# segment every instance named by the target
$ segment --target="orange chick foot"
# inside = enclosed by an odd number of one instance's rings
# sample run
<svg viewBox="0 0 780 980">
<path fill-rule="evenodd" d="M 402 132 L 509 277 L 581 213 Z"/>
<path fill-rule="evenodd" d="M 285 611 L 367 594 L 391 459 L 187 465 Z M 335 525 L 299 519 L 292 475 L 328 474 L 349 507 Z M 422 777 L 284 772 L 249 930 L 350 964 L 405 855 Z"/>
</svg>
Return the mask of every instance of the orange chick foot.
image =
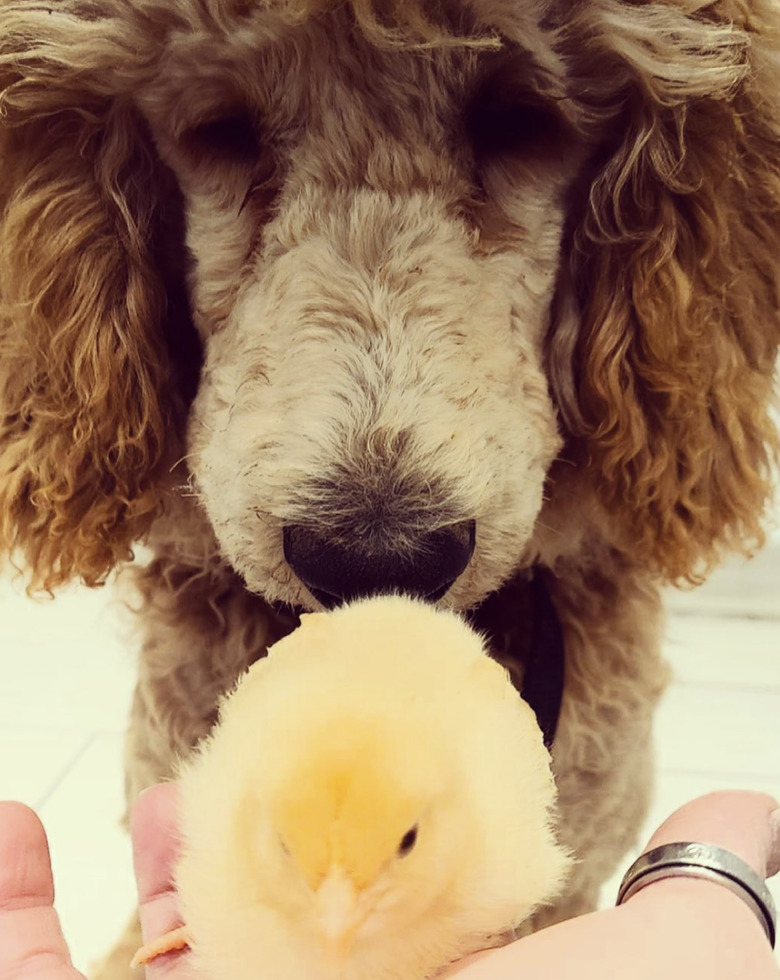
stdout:
<svg viewBox="0 0 780 980">
<path fill-rule="evenodd" d="M 144 944 L 135 954 L 130 964 L 132 968 L 147 964 L 156 958 L 167 953 L 181 950 L 191 945 L 186 927 L 180 927 L 176 929 L 166 933 L 149 943 Z"/>
</svg>

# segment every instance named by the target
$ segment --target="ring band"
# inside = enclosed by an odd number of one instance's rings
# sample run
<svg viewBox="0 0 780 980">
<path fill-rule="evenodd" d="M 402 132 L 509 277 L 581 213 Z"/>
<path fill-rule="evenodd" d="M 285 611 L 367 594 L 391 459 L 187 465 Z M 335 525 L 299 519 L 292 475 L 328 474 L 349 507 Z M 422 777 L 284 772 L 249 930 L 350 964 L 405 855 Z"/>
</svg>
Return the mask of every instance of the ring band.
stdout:
<svg viewBox="0 0 780 980">
<path fill-rule="evenodd" d="M 616 905 L 622 904 L 644 887 L 660 879 L 671 877 L 698 877 L 715 882 L 727 888 L 740 898 L 750 907 L 761 923 L 772 947 L 774 949 L 776 928 L 776 911 L 772 896 L 763 879 L 744 861 L 731 851 L 716 846 L 700 843 L 684 842 L 663 845 L 641 855 L 627 871 L 619 888 Z"/>
</svg>

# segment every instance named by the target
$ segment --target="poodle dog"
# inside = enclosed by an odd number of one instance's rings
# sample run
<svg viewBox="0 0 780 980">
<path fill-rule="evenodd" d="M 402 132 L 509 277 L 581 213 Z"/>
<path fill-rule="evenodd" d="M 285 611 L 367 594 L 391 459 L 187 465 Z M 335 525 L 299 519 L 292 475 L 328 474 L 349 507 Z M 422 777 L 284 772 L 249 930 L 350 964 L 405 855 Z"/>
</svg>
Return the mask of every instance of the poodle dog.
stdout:
<svg viewBox="0 0 780 980">
<path fill-rule="evenodd" d="M 560 793 L 561 839 L 580 856 L 565 898 L 536 918 L 539 925 L 589 909 L 643 820 L 650 785 L 652 712 L 666 677 L 659 651 L 661 585 L 699 581 L 726 550 L 757 548 L 778 440 L 768 414 L 780 324 L 780 9 L 767 0 L 0 0 L 0 542 L 30 569 L 31 585 L 50 590 L 75 577 L 97 586 L 144 541 L 152 555 L 131 567 L 144 631 L 128 744 L 128 797 L 161 778 L 214 721 L 217 698 L 267 646 L 295 626 L 298 614 L 369 592 L 405 591 L 466 612 L 492 636 L 496 653 L 521 680 L 538 609 L 528 582 L 542 581 L 563 635 L 566 675 L 552 758 Z"/>
</svg>

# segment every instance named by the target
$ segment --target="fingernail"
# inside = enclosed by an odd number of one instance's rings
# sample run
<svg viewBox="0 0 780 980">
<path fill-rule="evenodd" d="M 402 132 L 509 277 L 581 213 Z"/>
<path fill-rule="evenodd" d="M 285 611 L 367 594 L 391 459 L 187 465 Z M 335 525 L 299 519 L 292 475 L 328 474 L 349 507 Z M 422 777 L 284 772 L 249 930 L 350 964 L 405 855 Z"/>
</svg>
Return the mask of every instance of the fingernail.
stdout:
<svg viewBox="0 0 780 980">
<path fill-rule="evenodd" d="M 767 864 L 767 877 L 771 877 L 780 871 L 780 807 L 772 811 L 769 818 L 770 822 L 771 834 L 770 852 Z"/>
</svg>

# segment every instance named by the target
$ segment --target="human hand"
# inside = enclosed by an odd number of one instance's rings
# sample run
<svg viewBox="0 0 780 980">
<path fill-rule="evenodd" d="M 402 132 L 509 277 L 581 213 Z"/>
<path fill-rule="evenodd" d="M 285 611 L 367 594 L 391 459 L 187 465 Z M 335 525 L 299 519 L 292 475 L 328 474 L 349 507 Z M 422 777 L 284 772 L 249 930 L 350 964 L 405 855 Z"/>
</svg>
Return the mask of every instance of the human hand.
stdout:
<svg viewBox="0 0 780 980">
<path fill-rule="evenodd" d="M 10 980 L 85 980 L 84 975 L 74 967 L 54 906 L 54 889 L 48 844 L 44 828 L 34 811 L 21 803 L 1 802 L 0 807 L 0 977 Z M 176 854 L 176 787 L 170 784 L 155 787 L 139 799 L 132 816 L 134 857 L 139 897 L 139 910 L 145 937 L 153 937 L 178 924 L 175 895 L 171 881 Z M 161 957 L 147 968 L 147 980 L 190 980 L 187 954 Z"/>
<path fill-rule="evenodd" d="M 504 947 L 475 954 L 449 967 L 436 980 L 513 980 L 524 975 L 539 980 L 600 980 L 604 976 L 629 976 L 634 980 L 663 976 L 668 980 L 731 980 L 750 976 L 752 980 L 780 980 L 780 971 L 759 922 L 751 910 L 739 898 L 717 884 L 690 878 L 668 878 L 648 886 L 619 908 L 611 908 L 563 922 Z M 678 841 L 700 841 L 729 849 L 751 865 L 764 878 L 780 871 L 780 811 L 776 800 L 765 794 L 746 792 L 720 792 L 701 797 L 681 807 L 665 821 L 648 842 L 647 849 Z"/>
</svg>

